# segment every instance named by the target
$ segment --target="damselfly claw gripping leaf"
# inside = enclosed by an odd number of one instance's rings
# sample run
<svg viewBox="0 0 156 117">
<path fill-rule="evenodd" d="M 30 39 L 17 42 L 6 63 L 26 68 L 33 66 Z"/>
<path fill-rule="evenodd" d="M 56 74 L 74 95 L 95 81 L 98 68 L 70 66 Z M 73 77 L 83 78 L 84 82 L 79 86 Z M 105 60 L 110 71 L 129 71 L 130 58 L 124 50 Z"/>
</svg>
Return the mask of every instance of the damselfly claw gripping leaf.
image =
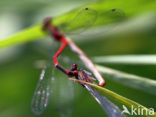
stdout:
<svg viewBox="0 0 156 117">
<path fill-rule="evenodd" d="M 54 78 L 52 76 L 52 72 L 53 66 L 49 65 L 47 66 L 43 69 L 41 73 L 40 78 L 35 91 L 34 94 L 31 105 L 32 109 L 32 113 L 33 112 L 37 115 L 39 115 L 44 111 L 48 104 L 48 100 L 50 95 L 51 95 L 52 91 L 51 90 L 51 86 L 54 80 Z"/>
</svg>

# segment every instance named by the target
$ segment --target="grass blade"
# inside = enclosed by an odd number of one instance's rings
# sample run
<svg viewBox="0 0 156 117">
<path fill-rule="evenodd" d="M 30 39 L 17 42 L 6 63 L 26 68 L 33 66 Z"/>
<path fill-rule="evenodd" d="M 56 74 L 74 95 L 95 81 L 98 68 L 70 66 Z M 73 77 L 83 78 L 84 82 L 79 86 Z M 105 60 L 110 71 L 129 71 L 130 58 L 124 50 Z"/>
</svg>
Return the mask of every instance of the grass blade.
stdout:
<svg viewBox="0 0 156 117">
<path fill-rule="evenodd" d="M 106 113 L 107 113 L 108 117 L 126 117 L 115 104 L 114 104 L 105 97 L 99 93 L 96 89 L 88 85 L 85 85 L 86 88 L 95 99 L 100 105 Z"/>
<path fill-rule="evenodd" d="M 118 55 L 116 56 L 104 56 L 94 57 L 93 60 L 95 63 L 102 63 L 117 64 L 131 64 L 138 65 L 136 64 L 143 65 L 156 65 L 156 55 Z"/>
<path fill-rule="evenodd" d="M 85 83 L 91 86 L 97 90 L 103 95 L 108 97 L 114 100 L 115 100 L 121 104 L 122 104 L 128 108 L 130 111 L 133 104 L 134 109 L 135 108 L 140 108 L 140 110 L 147 110 L 140 114 L 145 117 L 156 117 L 156 113 L 147 108 L 140 104 L 127 98 L 120 95 L 114 92 L 102 87 L 96 85 L 91 83 L 86 82 L 79 80 L 77 80 L 73 79 L 73 80 L 81 83 Z M 139 113 L 139 110 L 136 109 L 136 112 Z M 146 115 L 146 111 L 147 111 L 147 113 Z"/>
<path fill-rule="evenodd" d="M 137 15 L 142 13 L 146 11 L 146 12 L 155 11 L 156 7 L 156 1 L 145 2 L 147 3 L 145 4 L 141 0 L 135 1 L 137 0 L 128 1 L 130 0 L 125 0 L 124 2 L 120 2 L 112 0 L 107 1 L 103 0 L 101 1 L 92 3 L 88 5 L 82 6 L 85 7 L 90 7 L 94 9 L 99 13 L 103 13 L 109 10 L 110 9 L 118 8 L 123 9 L 126 14 L 127 18 L 130 18 Z M 40 38 L 44 36 L 45 36 L 45 32 L 44 34 L 41 30 L 41 24 L 37 24 L 18 33 L 6 38 L 0 39 L 0 48 L 22 43 L 32 41 Z M 54 21 L 54 25 L 59 26 L 60 24 L 64 24 L 67 20 L 68 19 L 74 15 L 75 15 L 75 13 L 79 11 L 81 7 L 77 9 L 75 9 L 72 11 L 55 18 L 53 21 Z M 103 25 L 108 24 L 108 22 L 104 21 L 106 18 L 106 20 L 110 19 L 111 21 L 109 24 L 117 23 L 119 21 L 113 21 L 114 17 L 110 18 L 111 17 L 105 18 L 101 16 L 98 19 L 97 23 L 96 21 L 96 26 L 99 25 Z M 111 6 L 111 8 L 109 7 L 108 9 L 108 6 Z M 124 3 L 126 2 L 127 4 Z M 139 7 L 138 5 L 139 3 Z"/>
<path fill-rule="evenodd" d="M 116 70 L 109 68 L 104 66 L 96 65 L 97 69 L 105 76 L 111 78 L 113 80 L 119 81 L 119 82 L 131 87 L 144 91 L 148 93 L 150 93 L 156 95 L 156 81 L 154 80 L 152 80 L 148 78 L 142 77 L 135 75 L 126 73 Z"/>
<path fill-rule="evenodd" d="M 40 38 L 44 36 L 45 36 L 45 34 L 41 29 L 41 25 L 38 25 L 31 27 L 24 30 L 11 36 L 4 39 L 0 39 L 0 48 L 6 47 L 9 46 L 18 44 L 27 42 L 35 40 Z"/>
<path fill-rule="evenodd" d="M 138 108 L 139 107 L 142 111 L 142 109 L 145 110 L 147 110 L 147 114 L 148 113 L 152 113 L 150 112 L 152 111 L 147 108 L 143 106 L 138 103 L 127 98 L 119 95 L 116 93 L 109 90 L 105 88 L 103 88 L 99 86 L 89 83 L 86 84 L 88 84 L 96 89 L 102 94 L 107 96 L 119 102 L 124 105 L 128 108 L 131 109 L 132 104 L 134 108 Z M 144 110 L 143 116 L 146 117 L 150 116 L 151 117 L 151 115 L 146 114 L 146 112 Z M 155 117 L 156 115 L 156 113 L 154 113 L 153 117 Z M 138 113 L 138 110 L 137 111 Z"/>
</svg>

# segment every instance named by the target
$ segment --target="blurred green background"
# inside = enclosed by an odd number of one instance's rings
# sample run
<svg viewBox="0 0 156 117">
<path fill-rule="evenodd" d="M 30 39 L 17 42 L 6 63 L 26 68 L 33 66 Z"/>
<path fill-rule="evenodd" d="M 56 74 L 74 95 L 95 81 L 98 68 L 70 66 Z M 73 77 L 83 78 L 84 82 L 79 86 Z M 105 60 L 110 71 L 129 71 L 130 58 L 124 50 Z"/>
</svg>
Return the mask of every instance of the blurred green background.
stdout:
<svg viewBox="0 0 156 117">
<path fill-rule="evenodd" d="M 0 50 L 0 117 L 33 117 L 37 116 L 31 112 L 31 101 L 35 88 L 37 84 L 41 69 L 36 66 L 36 62 L 40 60 L 45 60 L 50 53 L 47 53 L 51 47 L 51 41 L 49 37 L 37 41 L 29 42 L 19 45 L 4 48 Z M 138 55 L 143 54 L 156 54 L 156 34 L 155 36 L 156 28 L 156 6 L 155 2 L 151 1 L 144 0 L 140 1 L 136 4 L 130 1 L 128 3 L 123 0 L 118 0 L 118 2 L 125 2 L 125 6 L 121 9 L 126 13 L 133 10 L 133 14 L 127 14 L 129 15 L 125 22 L 122 23 L 113 29 L 109 31 L 104 31 L 101 33 L 87 33 L 83 35 L 79 34 L 73 35 L 71 36 L 73 41 L 83 50 L 90 57 L 98 56 L 115 55 L 121 55 L 134 54 Z M 47 16 L 58 16 L 62 14 L 80 6 L 87 3 L 95 2 L 97 1 L 81 0 L 56 0 L 58 1 L 50 0 L 25 0 L 21 1 L 17 0 L 12 1 L 8 0 L 0 0 L 0 38 L 4 38 L 13 34 L 32 25 L 40 23 Z M 67 105 L 72 103 L 72 117 L 83 117 L 87 116 L 92 117 L 99 116 L 97 117 L 102 117 L 106 116 L 102 109 L 92 97 L 91 97 L 89 93 L 80 86 L 74 83 L 75 90 L 74 96 L 74 100 L 65 100 L 63 96 L 59 98 L 65 101 Z M 147 93 L 130 87 L 119 83 L 108 78 L 105 78 L 107 83 L 106 88 L 107 88 L 119 94 L 135 101 L 147 107 L 156 109 L 156 95 Z M 150 78 L 154 80 L 156 79 L 155 65 L 121 65 L 101 64 L 118 70 L 134 74 L 141 76 Z M 52 97 L 48 107 L 42 115 L 39 116 L 44 117 L 52 117 L 50 116 L 58 117 L 59 115 L 57 102 L 60 101 L 54 96 L 55 98 Z M 113 9 L 116 5 L 116 9 L 122 7 L 114 4 L 112 8 L 113 0 L 107 0 L 108 4 L 107 9 Z M 60 77 L 64 77 L 64 75 L 56 70 L 56 74 Z M 97 31 L 102 30 L 106 30 L 110 28 L 104 27 L 99 29 L 96 29 Z M 66 87 L 63 83 L 59 82 L 55 84 Z M 146 4 L 151 4 L 151 8 L 149 5 L 146 9 Z M 67 91 L 68 96 L 71 96 L 70 92 Z M 56 88 L 56 92 L 58 92 L 60 88 Z M 69 52 L 65 51 L 65 56 L 67 52 L 70 56 Z M 127 6 L 127 9 L 123 9 L 123 8 Z M 144 9 L 141 7 L 144 5 Z M 66 105 L 62 105 L 66 107 Z"/>
</svg>

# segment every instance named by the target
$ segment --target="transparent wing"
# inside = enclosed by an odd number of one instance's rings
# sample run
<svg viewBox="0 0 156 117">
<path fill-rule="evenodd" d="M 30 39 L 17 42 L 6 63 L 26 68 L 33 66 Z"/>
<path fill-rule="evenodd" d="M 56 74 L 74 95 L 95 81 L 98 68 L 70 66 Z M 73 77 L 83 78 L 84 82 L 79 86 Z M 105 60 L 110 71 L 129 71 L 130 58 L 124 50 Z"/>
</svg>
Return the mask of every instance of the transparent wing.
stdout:
<svg viewBox="0 0 156 117">
<path fill-rule="evenodd" d="M 73 33 L 80 33 L 82 32 L 89 27 L 95 23 L 97 17 L 97 13 L 96 10 L 89 8 L 82 8 L 76 15 L 75 17 L 71 19 L 69 17 L 66 21 L 66 22 L 63 23 L 59 26 L 58 26 L 61 30 L 62 31 L 64 32 L 62 33 L 70 33 L 68 32 Z M 77 30 L 78 29 L 80 30 Z"/>
<path fill-rule="evenodd" d="M 99 17 L 102 19 L 106 19 L 104 21 L 110 22 L 115 21 L 121 21 L 125 19 L 125 12 L 123 10 L 119 9 L 111 9 L 103 13 L 99 14 Z M 108 19 L 108 20 L 107 21 L 107 19 Z"/>
<path fill-rule="evenodd" d="M 66 79 L 67 80 L 63 80 L 63 82 L 60 86 L 59 97 L 58 96 L 59 101 L 58 102 L 58 110 L 60 117 L 71 117 L 73 110 L 74 93 L 74 89 L 73 82 L 69 81 L 71 80 Z M 64 79 L 66 78 L 62 78 Z"/>
<path fill-rule="evenodd" d="M 83 84 L 83 85 L 95 99 L 100 105 L 106 113 L 107 113 L 108 117 L 126 117 L 115 104 L 114 104 L 105 97 L 98 92 L 97 90 L 90 86 L 85 84 Z M 81 80 L 85 80 L 85 78 L 88 78 L 88 72 L 86 75 L 86 70 L 82 70 L 81 68 L 80 72 L 84 74 L 83 75 L 79 74 L 78 79 Z"/>
<path fill-rule="evenodd" d="M 36 89 L 34 93 L 34 95 L 32 99 L 31 108 L 32 106 L 32 112 L 33 112 L 37 115 L 39 115 L 44 111 L 48 104 L 49 97 L 51 94 L 52 93 L 51 86 L 54 81 L 54 78 L 52 76 L 53 74 L 52 73 L 54 66 L 52 65 L 46 65 L 43 69 L 40 76 Z"/>
<path fill-rule="evenodd" d="M 95 99 L 100 105 L 106 113 L 107 113 L 108 117 L 126 117 L 115 104 L 114 104 L 105 97 L 98 92 L 97 90 L 92 87 L 88 85 L 85 85 L 86 88 Z"/>
<path fill-rule="evenodd" d="M 69 17 L 68 17 L 65 22 L 62 23 L 58 25 L 58 27 L 62 32 L 67 34 L 68 33 L 79 33 L 83 32 L 94 25 L 95 26 L 100 26 L 110 24 L 114 22 L 119 22 L 125 19 L 125 14 L 123 10 L 119 9 L 111 9 L 107 10 L 104 12 L 98 12 L 95 10 L 91 8 L 84 8 L 80 9 L 78 13 L 74 13 L 77 15 Z"/>
<path fill-rule="evenodd" d="M 74 97 L 75 97 L 74 93 L 74 89 L 73 82 L 69 80 L 69 77 L 63 74 L 60 74 L 60 71 L 56 71 L 57 74 L 55 74 L 55 78 L 56 76 L 57 78 L 55 81 L 55 85 L 57 85 L 57 94 L 55 94 L 55 96 L 57 95 L 57 102 L 56 100 L 57 104 L 58 110 L 60 117 L 70 117 L 72 116 L 73 108 Z M 61 58 L 65 58 L 61 56 L 59 59 L 60 59 L 60 63 L 62 65 L 66 68 L 67 68 L 72 64 L 70 63 L 71 64 L 65 63 L 65 62 L 61 60 Z M 58 85 L 56 82 L 56 81 L 59 83 Z"/>
</svg>

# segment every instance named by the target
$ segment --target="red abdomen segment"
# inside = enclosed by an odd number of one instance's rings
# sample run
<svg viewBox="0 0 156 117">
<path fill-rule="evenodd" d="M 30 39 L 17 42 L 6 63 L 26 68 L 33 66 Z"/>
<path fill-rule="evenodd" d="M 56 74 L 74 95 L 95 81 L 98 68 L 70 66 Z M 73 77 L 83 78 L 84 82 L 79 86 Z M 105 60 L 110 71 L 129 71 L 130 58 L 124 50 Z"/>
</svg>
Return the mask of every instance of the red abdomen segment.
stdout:
<svg viewBox="0 0 156 117">
<path fill-rule="evenodd" d="M 73 67 L 71 70 L 65 69 L 63 66 L 59 65 L 57 58 L 66 47 L 68 44 L 67 40 L 66 39 L 63 35 L 55 26 L 51 25 L 51 18 L 46 18 L 44 22 L 43 29 L 43 30 L 47 30 L 54 39 L 62 43 L 61 44 L 61 45 L 59 49 L 53 57 L 53 61 L 56 68 L 57 68 L 66 74 L 71 77 L 74 76 L 77 78 L 78 77 L 78 73 L 81 74 L 80 80 L 84 80 L 84 81 L 92 83 L 92 79 L 88 76 L 90 75 L 85 74 L 85 72 L 83 72 L 83 69 L 81 73 L 80 71 L 74 68 L 77 68 L 77 64 L 74 64 L 72 65 Z M 105 85 L 105 81 L 101 78 L 99 82 L 99 85 L 103 87 Z"/>
<path fill-rule="evenodd" d="M 101 87 L 104 87 L 106 84 L 105 80 L 99 84 Z"/>
<path fill-rule="evenodd" d="M 59 65 L 57 59 L 57 58 L 60 54 L 65 48 L 67 45 L 67 43 L 65 39 L 63 38 L 60 39 L 60 40 L 62 44 L 58 51 L 56 53 L 53 57 L 53 61 L 56 68 L 58 65 Z"/>
</svg>

